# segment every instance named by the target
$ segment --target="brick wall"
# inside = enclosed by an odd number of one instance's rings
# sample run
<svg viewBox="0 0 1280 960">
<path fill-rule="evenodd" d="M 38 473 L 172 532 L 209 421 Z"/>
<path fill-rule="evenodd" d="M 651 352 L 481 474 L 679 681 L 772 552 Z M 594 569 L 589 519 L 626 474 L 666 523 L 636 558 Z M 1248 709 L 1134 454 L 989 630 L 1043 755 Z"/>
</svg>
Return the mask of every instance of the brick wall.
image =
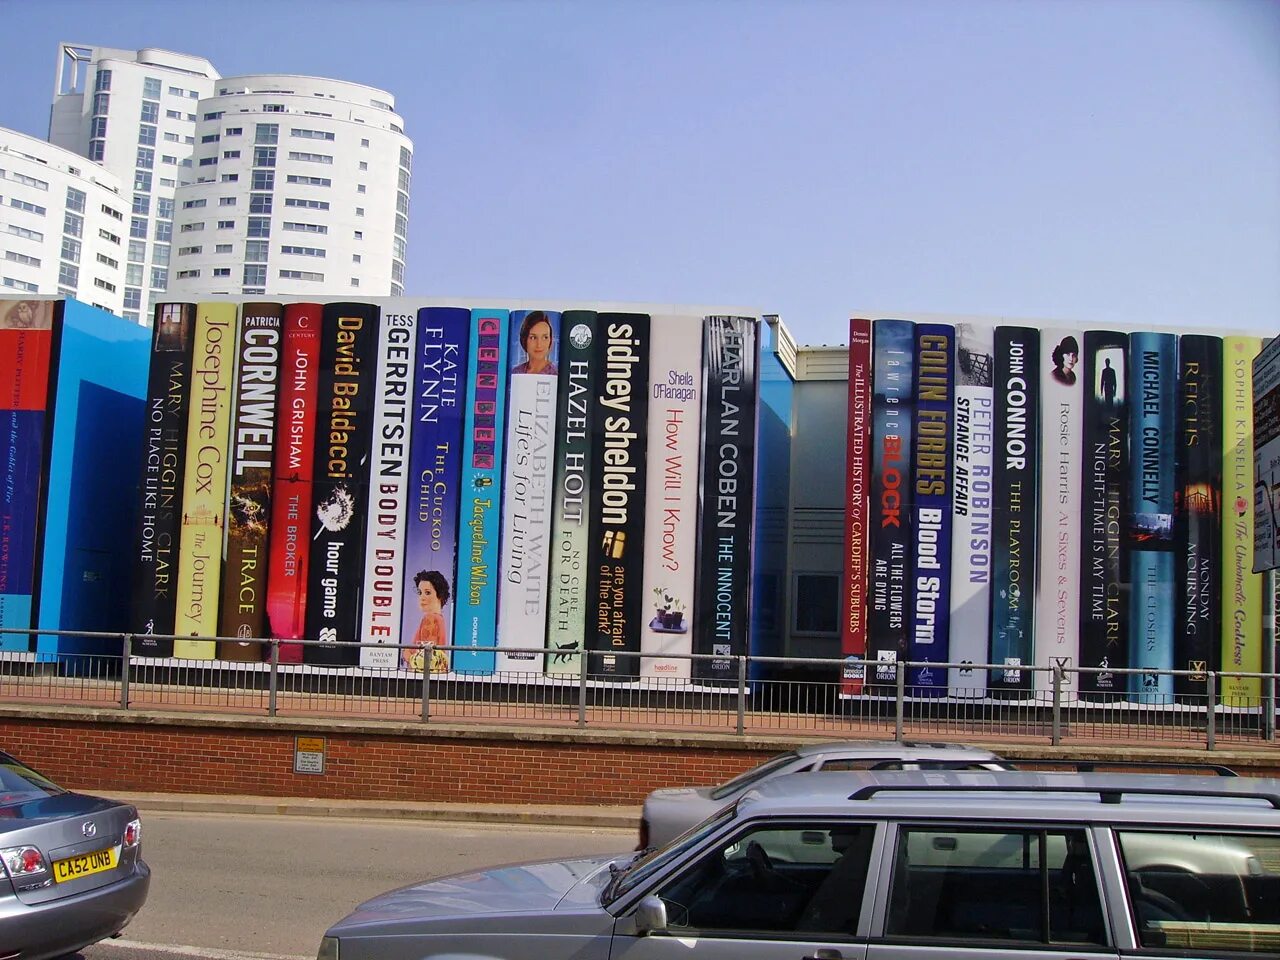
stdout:
<svg viewBox="0 0 1280 960">
<path fill-rule="evenodd" d="M 437 736 L 378 735 L 327 730 L 206 728 L 173 725 L 0 718 L 0 746 L 56 781 L 83 790 L 166 792 L 361 799 L 495 803 L 636 804 L 655 786 L 721 782 L 777 752 L 599 743 Z M 325 771 L 323 776 L 293 773 L 296 735 L 326 737 Z"/>
</svg>

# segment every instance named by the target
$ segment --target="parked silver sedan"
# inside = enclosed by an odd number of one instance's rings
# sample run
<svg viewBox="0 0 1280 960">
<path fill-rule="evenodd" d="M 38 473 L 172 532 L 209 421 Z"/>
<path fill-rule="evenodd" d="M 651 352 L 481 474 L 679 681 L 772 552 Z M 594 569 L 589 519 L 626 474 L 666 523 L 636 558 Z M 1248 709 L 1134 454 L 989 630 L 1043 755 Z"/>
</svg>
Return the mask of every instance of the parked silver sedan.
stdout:
<svg viewBox="0 0 1280 960">
<path fill-rule="evenodd" d="M 775 757 L 720 785 L 656 789 L 649 794 L 643 804 L 638 850 L 661 846 L 720 809 L 734 802 L 749 789 L 771 778 L 791 773 L 866 770 L 970 769 L 977 770 L 1009 770 L 1013 766 L 988 750 L 967 745 L 932 742 L 857 740 L 808 744 Z"/>
<path fill-rule="evenodd" d="M 0 956 L 34 960 L 59 957 L 118 934 L 145 904 L 151 873 L 140 854 L 141 825 L 137 810 L 130 805 L 67 791 L 0 751 Z"/>
</svg>

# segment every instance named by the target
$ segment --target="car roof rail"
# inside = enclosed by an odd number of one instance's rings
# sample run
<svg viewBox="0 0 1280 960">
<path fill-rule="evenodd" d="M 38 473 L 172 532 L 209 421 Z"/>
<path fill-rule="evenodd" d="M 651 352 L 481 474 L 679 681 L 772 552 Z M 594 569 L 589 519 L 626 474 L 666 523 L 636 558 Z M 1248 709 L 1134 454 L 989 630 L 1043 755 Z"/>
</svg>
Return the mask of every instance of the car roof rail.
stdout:
<svg viewBox="0 0 1280 960">
<path fill-rule="evenodd" d="M 1125 796 L 1199 797 L 1216 800 L 1233 800 L 1248 799 L 1265 801 L 1274 809 L 1280 810 L 1280 794 L 1266 791 L 1248 790 L 1217 792 L 1191 786 L 1134 784 L 1130 785 L 1080 784 L 1076 783 L 1052 784 L 1037 783 L 989 784 L 976 783 L 934 784 L 923 782 L 875 784 L 862 787 L 850 794 L 848 800 L 870 800 L 883 793 L 973 793 L 1080 794 L 1097 795 L 1102 803 L 1120 803 Z"/>
<path fill-rule="evenodd" d="M 1165 770 L 1170 772 L 1191 774 L 1204 773 L 1225 777 L 1239 777 L 1237 771 L 1225 765 L 1195 761 L 1131 760 L 1107 759 L 1075 759 L 1056 757 L 1005 757 L 1004 761 L 1011 764 L 1015 769 L 1024 770 L 1023 765 L 1050 766 L 1067 768 L 1079 773 L 1087 773 L 1104 771 L 1121 772 L 1149 773 Z M 935 765 L 944 767 L 955 762 L 950 760 L 932 761 Z"/>
</svg>

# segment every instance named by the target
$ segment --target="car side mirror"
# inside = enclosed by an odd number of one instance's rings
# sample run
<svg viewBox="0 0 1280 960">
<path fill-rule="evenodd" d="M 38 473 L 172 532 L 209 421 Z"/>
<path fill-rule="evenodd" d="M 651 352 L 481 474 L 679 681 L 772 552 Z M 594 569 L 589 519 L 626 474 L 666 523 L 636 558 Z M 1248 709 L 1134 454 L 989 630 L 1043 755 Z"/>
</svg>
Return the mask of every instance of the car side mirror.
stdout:
<svg viewBox="0 0 1280 960">
<path fill-rule="evenodd" d="M 661 898 L 655 895 L 645 896 L 639 903 L 633 915 L 636 936 L 646 936 L 653 933 L 659 933 L 667 931 L 668 921 L 666 905 Z"/>
</svg>

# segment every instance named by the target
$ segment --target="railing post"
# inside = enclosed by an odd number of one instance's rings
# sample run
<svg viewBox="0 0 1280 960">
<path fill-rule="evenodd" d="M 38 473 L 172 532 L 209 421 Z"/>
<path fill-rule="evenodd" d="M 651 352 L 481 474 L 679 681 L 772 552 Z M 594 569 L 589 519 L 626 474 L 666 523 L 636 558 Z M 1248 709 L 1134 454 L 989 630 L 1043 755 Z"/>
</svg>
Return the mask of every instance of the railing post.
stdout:
<svg viewBox="0 0 1280 960">
<path fill-rule="evenodd" d="M 431 679 L 431 665 L 433 661 L 434 643 L 428 643 L 425 648 L 423 660 L 423 676 L 421 700 L 421 720 L 425 722 L 429 721 L 430 713 Z"/>
<path fill-rule="evenodd" d="M 739 736 L 745 733 L 745 720 L 747 685 L 747 658 L 739 655 L 737 664 L 738 682 L 737 711 L 736 731 Z"/>
<path fill-rule="evenodd" d="M 1206 719 L 1206 735 L 1207 749 L 1211 751 L 1215 749 L 1216 741 L 1216 721 L 1217 677 L 1216 672 L 1208 671 L 1206 679 L 1207 714 Z"/>
<path fill-rule="evenodd" d="M 268 696 L 268 715 L 274 718 L 277 714 L 279 651 L 279 639 L 272 638 L 269 642 L 269 656 L 270 662 Z"/>
<path fill-rule="evenodd" d="M 901 743 L 904 739 L 904 725 L 903 720 L 905 696 L 905 666 L 901 660 L 895 660 L 896 695 L 895 706 L 895 741 Z"/>
<path fill-rule="evenodd" d="M 126 711 L 129 707 L 130 670 L 131 664 L 132 640 L 132 633 L 124 633 L 122 639 L 122 657 L 120 699 L 120 708 Z"/>
<path fill-rule="evenodd" d="M 579 685 L 578 716 L 577 725 L 580 729 L 585 728 L 586 718 L 588 663 L 588 657 L 584 646 L 579 653 Z"/>
<path fill-rule="evenodd" d="M 1052 679 L 1053 683 L 1052 696 L 1052 721 L 1051 744 L 1057 747 L 1061 742 L 1061 706 L 1063 678 L 1063 666 L 1059 663 L 1054 663 L 1052 670 Z"/>
</svg>

